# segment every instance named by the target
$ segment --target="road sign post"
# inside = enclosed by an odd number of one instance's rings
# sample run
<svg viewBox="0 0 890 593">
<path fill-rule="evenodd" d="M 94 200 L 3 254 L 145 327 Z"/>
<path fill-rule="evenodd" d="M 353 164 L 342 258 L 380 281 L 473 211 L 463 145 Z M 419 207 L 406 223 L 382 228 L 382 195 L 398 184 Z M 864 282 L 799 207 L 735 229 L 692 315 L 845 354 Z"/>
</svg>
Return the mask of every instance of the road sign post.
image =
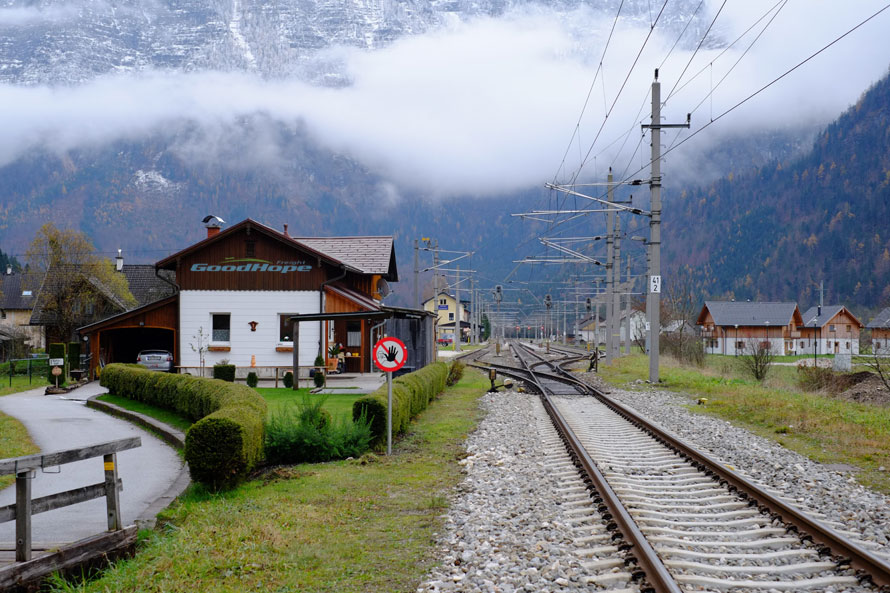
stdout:
<svg viewBox="0 0 890 593">
<path fill-rule="evenodd" d="M 376 366 L 387 374 L 387 455 L 391 455 L 392 439 L 392 373 L 402 368 L 407 360 L 407 349 L 402 341 L 393 337 L 384 337 L 375 344 L 373 350 L 373 359 Z"/>
</svg>

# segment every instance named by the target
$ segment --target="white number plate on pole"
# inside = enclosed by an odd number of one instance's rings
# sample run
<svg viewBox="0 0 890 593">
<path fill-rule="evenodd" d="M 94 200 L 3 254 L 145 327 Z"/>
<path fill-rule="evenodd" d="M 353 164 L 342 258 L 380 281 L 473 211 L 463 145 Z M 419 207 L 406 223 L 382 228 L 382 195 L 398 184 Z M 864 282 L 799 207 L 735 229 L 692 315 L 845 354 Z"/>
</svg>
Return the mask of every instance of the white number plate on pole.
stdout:
<svg viewBox="0 0 890 593">
<path fill-rule="evenodd" d="M 662 284 L 660 275 L 654 275 L 650 277 L 649 290 L 650 293 L 660 293 Z"/>
</svg>

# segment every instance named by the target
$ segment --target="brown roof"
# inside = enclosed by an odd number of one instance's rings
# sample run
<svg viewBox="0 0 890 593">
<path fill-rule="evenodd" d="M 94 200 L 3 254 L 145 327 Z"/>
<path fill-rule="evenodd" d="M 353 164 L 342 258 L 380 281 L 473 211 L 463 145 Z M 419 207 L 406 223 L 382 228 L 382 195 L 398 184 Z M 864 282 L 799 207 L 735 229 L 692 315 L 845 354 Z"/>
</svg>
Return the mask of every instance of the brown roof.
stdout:
<svg viewBox="0 0 890 593">
<path fill-rule="evenodd" d="M 386 276 L 388 280 L 398 281 L 395 259 L 393 236 L 348 236 L 346 237 L 295 237 L 294 240 L 315 250 L 333 257 L 350 266 L 366 274 L 378 274 Z"/>
<path fill-rule="evenodd" d="M 154 265 L 136 264 L 124 264 L 122 271 L 128 282 L 129 290 L 137 302 L 138 307 L 163 299 L 175 294 L 177 288 L 171 283 L 175 282 L 175 272 L 166 270 L 158 270 L 156 275 Z"/>
</svg>

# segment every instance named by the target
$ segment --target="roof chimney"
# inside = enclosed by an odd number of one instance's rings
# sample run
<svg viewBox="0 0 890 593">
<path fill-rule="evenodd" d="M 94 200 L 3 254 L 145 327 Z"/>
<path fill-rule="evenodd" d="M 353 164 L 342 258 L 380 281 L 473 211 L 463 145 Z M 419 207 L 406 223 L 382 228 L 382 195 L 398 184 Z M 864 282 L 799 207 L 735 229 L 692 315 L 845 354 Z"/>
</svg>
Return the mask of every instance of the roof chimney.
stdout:
<svg viewBox="0 0 890 593">
<path fill-rule="evenodd" d="M 219 217 L 214 215 L 206 215 L 202 221 L 207 229 L 207 238 L 211 237 L 219 233 L 221 229 L 221 224 L 225 223 L 225 221 Z"/>
<path fill-rule="evenodd" d="M 122 250 L 118 248 L 118 254 L 116 258 L 115 259 L 115 263 L 116 271 L 121 272 L 123 268 L 123 263 Z"/>
<path fill-rule="evenodd" d="M 283 225 L 283 232 L 285 236 L 289 237 L 288 230 L 288 225 L 289 224 L 285 223 Z"/>
</svg>

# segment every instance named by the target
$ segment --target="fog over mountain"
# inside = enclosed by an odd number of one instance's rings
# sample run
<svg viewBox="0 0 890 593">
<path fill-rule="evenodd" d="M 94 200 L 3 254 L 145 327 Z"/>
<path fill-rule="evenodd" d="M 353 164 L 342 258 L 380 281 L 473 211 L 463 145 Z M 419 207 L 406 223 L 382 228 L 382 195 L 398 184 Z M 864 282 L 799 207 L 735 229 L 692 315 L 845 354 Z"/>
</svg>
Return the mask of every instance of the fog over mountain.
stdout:
<svg viewBox="0 0 890 593">
<path fill-rule="evenodd" d="M 429 195 L 502 195 L 572 173 L 593 139 L 597 139 L 585 176 L 601 175 L 609 164 L 639 163 L 640 123 L 648 114 L 647 92 L 655 67 L 660 67 L 666 118 L 677 121 L 693 111 L 693 130 L 758 89 L 881 7 L 879 2 L 727 3 L 700 49 L 695 51 L 722 3 L 685 0 L 664 4 L 637 1 L 626 3 L 616 24 L 617 0 L 599 3 L 559 2 L 291 2 L 183 0 L 136 2 L 6 0 L 0 10 L 0 165 L 8 165 L 39 150 L 62 156 L 69 151 L 164 136 L 179 156 L 224 164 L 234 151 L 254 164 L 275 169 L 292 158 L 277 138 L 281 130 L 297 130 L 319 149 L 348 157 L 385 182 L 396 196 L 408 191 Z M 731 137 L 805 128 L 811 130 L 833 118 L 888 69 L 890 46 L 884 33 L 890 22 L 890 12 L 884 13 L 690 142 L 672 161 L 673 174 L 684 178 L 709 168 L 699 160 Z M 565 166 L 559 167 L 589 89 L 590 100 Z M 756 27 L 735 45 L 729 45 L 752 24 Z M 767 22 L 762 36 L 746 50 Z"/>
</svg>

